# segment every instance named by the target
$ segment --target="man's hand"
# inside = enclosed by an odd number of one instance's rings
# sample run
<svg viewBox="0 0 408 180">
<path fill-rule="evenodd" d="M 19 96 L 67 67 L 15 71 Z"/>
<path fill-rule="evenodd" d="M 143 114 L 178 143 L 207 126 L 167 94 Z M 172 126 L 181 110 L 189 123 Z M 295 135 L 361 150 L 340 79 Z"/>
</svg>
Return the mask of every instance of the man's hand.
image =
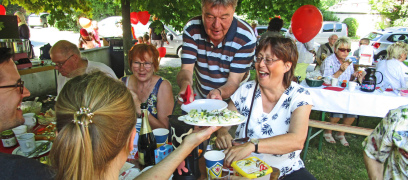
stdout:
<svg viewBox="0 0 408 180">
<path fill-rule="evenodd" d="M 220 89 L 215 89 L 211 90 L 207 96 L 207 99 L 215 99 L 222 100 L 222 93 Z"/>
<path fill-rule="evenodd" d="M 179 97 L 181 98 L 177 98 L 178 103 L 181 104 L 185 101 L 180 101 L 182 100 L 181 96 L 186 94 L 187 88 L 188 85 L 184 84 L 183 87 L 180 87 L 180 92 L 178 93 L 178 97 Z M 190 97 L 188 97 L 190 102 L 193 102 L 194 100 L 194 92 L 192 87 L 191 89 L 191 93 Z M 191 88 L 191 85 L 190 86 Z"/>
<path fill-rule="evenodd" d="M 216 146 L 220 149 L 226 149 L 230 147 L 232 147 L 232 139 L 233 139 L 231 135 L 229 134 L 228 129 L 229 128 L 223 128 L 217 131 L 217 137 L 215 142 Z"/>
</svg>

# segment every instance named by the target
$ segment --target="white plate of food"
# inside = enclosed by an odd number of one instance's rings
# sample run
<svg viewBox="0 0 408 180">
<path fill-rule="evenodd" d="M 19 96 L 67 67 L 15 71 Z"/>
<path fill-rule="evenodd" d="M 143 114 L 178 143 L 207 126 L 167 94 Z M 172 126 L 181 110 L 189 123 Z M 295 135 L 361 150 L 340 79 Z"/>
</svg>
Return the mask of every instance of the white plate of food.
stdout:
<svg viewBox="0 0 408 180">
<path fill-rule="evenodd" d="M 211 99 L 197 99 L 199 100 L 195 100 L 191 103 L 186 105 L 181 105 L 181 109 L 186 112 L 189 112 L 194 109 L 200 112 L 203 110 L 209 111 L 218 110 L 222 110 L 226 108 L 227 108 L 228 104 L 225 102 L 221 100 Z"/>
<path fill-rule="evenodd" d="M 39 154 L 34 157 L 38 157 L 50 151 L 53 143 L 51 141 L 50 144 L 49 144 L 47 149 L 43 150 L 40 151 L 42 152 L 37 153 Z M 18 155 L 26 157 L 26 155 L 21 151 L 20 147 L 18 147 L 14 149 L 12 153 L 14 155 Z M 49 142 L 46 140 L 37 140 L 39 141 L 35 141 L 36 147 L 40 146 L 42 143 Z M 32 154 L 30 157 L 27 158 L 33 158 Z"/>
<path fill-rule="evenodd" d="M 194 109 L 193 109 L 186 115 L 180 116 L 178 119 L 185 122 L 187 124 L 201 126 L 229 126 L 236 125 L 240 124 L 244 122 L 246 118 L 237 112 L 226 109 L 222 110 L 218 110 L 208 111 L 204 110 L 200 112 L 198 110 Z"/>
</svg>

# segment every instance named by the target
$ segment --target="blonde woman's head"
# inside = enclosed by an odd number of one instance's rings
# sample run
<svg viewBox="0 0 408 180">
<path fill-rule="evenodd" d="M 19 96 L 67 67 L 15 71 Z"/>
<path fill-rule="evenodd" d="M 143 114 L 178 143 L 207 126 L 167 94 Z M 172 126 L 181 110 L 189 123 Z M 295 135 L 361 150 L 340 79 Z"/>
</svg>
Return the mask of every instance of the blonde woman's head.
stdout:
<svg viewBox="0 0 408 180">
<path fill-rule="evenodd" d="M 130 152 L 129 147 L 129 143 L 131 140 L 131 134 L 135 126 L 136 121 L 135 106 L 131 95 L 128 89 L 119 81 L 108 76 L 102 72 L 98 71 L 89 74 L 85 74 L 74 78 L 67 82 L 61 91 L 55 106 L 57 119 L 57 125 L 58 135 L 55 140 L 50 155 L 52 165 L 57 171 L 56 179 L 93 179 L 96 177 L 103 177 L 104 173 L 109 168 L 109 164 L 117 155 L 123 151 Z M 84 110 L 88 108 L 89 111 Z"/>
<path fill-rule="evenodd" d="M 26 20 L 24 14 L 22 12 L 19 11 L 15 12 L 14 16 L 15 14 L 18 18 L 19 20 L 19 24 L 20 23 L 26 24 Z"/>
<path fill-rule="evenodd" d="M 407 56 L 408 52 L 408 45 L 405 43 L 400 41 L 390 45 L 387 49 L 387 58 L 388 60 L 393 59 L 401 60 L 405 60 Z"/>
</svg>

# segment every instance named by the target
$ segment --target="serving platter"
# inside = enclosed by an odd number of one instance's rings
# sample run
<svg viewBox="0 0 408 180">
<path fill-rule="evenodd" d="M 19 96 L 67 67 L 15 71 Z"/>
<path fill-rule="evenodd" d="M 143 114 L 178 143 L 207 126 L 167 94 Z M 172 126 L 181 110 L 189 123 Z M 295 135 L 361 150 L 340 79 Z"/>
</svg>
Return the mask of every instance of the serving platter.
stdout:
<svg viewBox="0 0 408 180">
<path fill-rule="evenodd" d="M 240 124 L 244 122 L 246 118 L 243 116 L 237 113 L 233 114 L 237 117 L 230 118 L 223 116 L 218 115 L 210 116 L 206 118 L 202 118 L 201 120 L 198 120 L 198 118 L 191 118 L 189 114 L 182 116 L 178 117 L 178 120 L 183 121 L 185 121 L 183 122 L 190 125 L 203 126 L 229 126 L 236 125 Z M 215 120 L 211 121 L 210 122 L 209 118 L 215 118 Z M 222 120 L 218 120 L 222 117 L 225 118 Z"/>
<path fill-rule="evenodd" d="M 197 99 L 199 100 L 195 100 L 191 103 L 186 105 L 181 105 L 181 109 L 186 112 L 190 112 L 191 110 L 195 109 L 199 112 L 201 112 L 203 110 L 209 111 L 216 110 L 222 110 L 226 108 L 227 108 L 228 104 L 225 102 L 221 100 L 211 99 Z"/>
</svg>

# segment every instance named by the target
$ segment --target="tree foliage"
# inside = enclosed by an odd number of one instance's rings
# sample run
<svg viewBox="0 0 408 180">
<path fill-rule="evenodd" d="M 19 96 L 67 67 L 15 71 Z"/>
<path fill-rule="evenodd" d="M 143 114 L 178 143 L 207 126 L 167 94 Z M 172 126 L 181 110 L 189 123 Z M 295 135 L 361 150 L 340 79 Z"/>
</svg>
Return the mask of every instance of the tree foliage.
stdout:
<svg viewBox="0 0 408 180">
<path fill-rule="evenodd" d="M 396 23 L 400 24 L 405 21 L 405 20 L 408 16 L 408 4 L 405 0 L 400 1 L 396 0 L 370 0 L 369 2 L 374 10 L 376 10 L 382 15 L 383 15 L 390 20 L 390 25 L 392 26 L 397 25 L 393 23 L 398 22 Z"/>
<path fill-rule="evenodd" d="M 289 26 L 292 16 L 296 10 L 300 7 L 304 5 L 310 4 L 311 5 L 318 6 L 320 0 L 288 0 L 284 1 L 278 0 L 238 0 L 238 6 L 236 10 L 237 14 L 242 15 L 246 15 L 248 19 L 265 21 L 269 22 L 269 18 L 273 18 L 276 15 L 280 15 L 282 20 L 284 21 L 284 26 L 287 27 Z"/>
<path fill-rule="evenodd" d="M 358 23 L 356 19 L 354 18 L 347 18 L 343 20 L 343 24 L 344 22 L 347 26 L 348 30 L 348 37 L 354 37 L 356 34 L 358 27 L 359 24 Z"/>
</svg>

